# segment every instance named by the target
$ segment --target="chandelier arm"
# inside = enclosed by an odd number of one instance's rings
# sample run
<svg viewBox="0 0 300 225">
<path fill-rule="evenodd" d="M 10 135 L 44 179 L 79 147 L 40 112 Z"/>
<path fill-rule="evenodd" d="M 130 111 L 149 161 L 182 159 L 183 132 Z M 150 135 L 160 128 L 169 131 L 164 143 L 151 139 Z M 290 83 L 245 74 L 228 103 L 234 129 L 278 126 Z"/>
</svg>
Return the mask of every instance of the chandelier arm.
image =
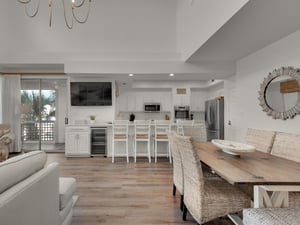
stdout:
<svg viewBox="0 0 300 225">
<path fill-rule="evenodd" d="M 82 5 L 83 7 L 83 3 L 84 4 L 86 0 L 82 0 L 79 4 L 75 5 L 77 4 L 74 2 L 73 3 L 72 0 L 71 0 L 71 3 L 72 1 L 72 6 L 76 7 L 77 8 L 81 7 Z"/>
<path fill-rule="evenodd" d="M 53 8 L 52 4 L 53 4 L 52 0 L 48 0 L 49 14 L 49 27 L 51 27 L 52 23 L 52 6 Z"/>
<path fill-rule="evenodd" d="M 89 3 L 88 7 L 88 11 L 85 19 L 81 20 L 79 20 L 76 16 L 75 12 L 74 7 L 72 7 L 72 11 L 73 17 L 77 22 L 82 24 L 87 22 L 87 21 L 89 17 L 91 5 L 91 0 L 89 0 L 88 5 Z"/>
<path fill-rule="evenodd" d="M 28 11 L 28 3 L 26 3 L 25 8 L 25 12 L 28 17 L 32 18 L 36 16 L 39 10 L 40 4 L 40 0 L 38 0 L 38 4 L 36 9 L 34 13 L 32 14 L 31 15 Z M 31 2 L 31 0 L 28 1 Z"/>
<path fill-rule="evenodd" d="M 23 4 L 27 4 L 31 2 L 31 0 L 21 1 L 23 0 L 17 0 L 18 2 Z"/>
<path fill-rule="evenodd" d="M 72 29 L 73 27 L 73 18 L 72 16 L 71 24 L 69 24 L 67 18 L 66 13 L 66 9 L 64 0 L 62 0 L 64 12 L 64 17 L 65 23 L 68 28 L 68 29 Z M 71 2 L 71 6 L 72 8 L 72 4 Z"/>
</svg>

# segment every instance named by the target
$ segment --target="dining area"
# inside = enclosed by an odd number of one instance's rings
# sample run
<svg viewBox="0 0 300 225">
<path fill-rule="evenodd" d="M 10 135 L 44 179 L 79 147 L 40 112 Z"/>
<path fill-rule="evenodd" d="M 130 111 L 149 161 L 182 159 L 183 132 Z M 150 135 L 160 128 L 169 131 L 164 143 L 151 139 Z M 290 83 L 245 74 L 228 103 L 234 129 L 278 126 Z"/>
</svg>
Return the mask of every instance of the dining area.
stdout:
<svg viewBox="0 0 300 225">
<path fill-rule="evenodd" d="M 213 140 L 209 142 L 202 142 L 195 140 L 191 137 L 179 135 L 175 132 L 168 132 L 172 152 L 173 162 L 173 196 L 179 191 L 181 198 L 180 205 L 183 221 L 189 213 L 198 224 L 204 224 L 216 218 L 228 216 L 234 224 L 243 225 L 249 225 L 264 224 L 268 225 L 281 224 L 300 224 L 300 163 L 299 159 L 300 147 L 300 135 L 267 130 L 263 130 L 248 128 L 245 143 L 235 142 L 224 140 Z"/>
</svg>

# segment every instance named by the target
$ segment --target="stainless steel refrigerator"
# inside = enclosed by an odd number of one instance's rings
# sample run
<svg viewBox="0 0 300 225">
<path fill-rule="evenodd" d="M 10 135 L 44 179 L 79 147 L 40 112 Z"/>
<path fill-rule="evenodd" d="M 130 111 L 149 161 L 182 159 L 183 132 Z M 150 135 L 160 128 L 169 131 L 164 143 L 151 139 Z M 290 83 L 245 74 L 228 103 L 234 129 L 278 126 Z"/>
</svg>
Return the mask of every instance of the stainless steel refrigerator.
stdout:
<svg viewBox="0 0 300 225">
<path fill-rule="evenodd" d="M 221 99 L 217 99 L 209 100 L 205 102 L 205 121 L 207 136 L 207 141 L 211 141 L 213 139 L 224 139 L 224 100 L 223 98 Z"/>
</svg>

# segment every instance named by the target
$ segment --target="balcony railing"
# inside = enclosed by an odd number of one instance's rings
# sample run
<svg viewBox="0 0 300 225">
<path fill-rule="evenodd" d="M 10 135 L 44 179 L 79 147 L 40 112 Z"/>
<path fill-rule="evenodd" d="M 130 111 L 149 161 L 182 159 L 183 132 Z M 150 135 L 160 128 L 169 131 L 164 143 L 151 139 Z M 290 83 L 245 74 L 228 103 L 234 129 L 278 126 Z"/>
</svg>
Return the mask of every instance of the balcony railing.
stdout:
<svg viewBox="0 0 300 225">
<path fill-rule="evenodd" d="M 39 141 L 41 137 L 41 141 L 54 141 L 54 125 L 55 121 L 43 121 L 40 123 L 37 121 L 26 121 L 22 123 L 21 128 L 21 133 L 22 141 L 24 142 Z"/>
</svg>

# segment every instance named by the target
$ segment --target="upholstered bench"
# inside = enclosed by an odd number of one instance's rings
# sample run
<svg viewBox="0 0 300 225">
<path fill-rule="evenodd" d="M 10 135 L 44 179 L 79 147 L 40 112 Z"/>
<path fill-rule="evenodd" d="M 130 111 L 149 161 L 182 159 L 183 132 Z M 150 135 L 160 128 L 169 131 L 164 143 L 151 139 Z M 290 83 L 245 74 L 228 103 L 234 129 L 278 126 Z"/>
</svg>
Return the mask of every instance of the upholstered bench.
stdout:
<svg viewBox="0 0 300 225">
<path fill-rule="evenodd" d="M 300 223 L 300 209 L 290 208 L 255 208 L 257 209 L 252 208 L 250 209 L 244 209 L 243 212 L 243 221 L 244 225 L 299 225 Z"/>
</svg>

